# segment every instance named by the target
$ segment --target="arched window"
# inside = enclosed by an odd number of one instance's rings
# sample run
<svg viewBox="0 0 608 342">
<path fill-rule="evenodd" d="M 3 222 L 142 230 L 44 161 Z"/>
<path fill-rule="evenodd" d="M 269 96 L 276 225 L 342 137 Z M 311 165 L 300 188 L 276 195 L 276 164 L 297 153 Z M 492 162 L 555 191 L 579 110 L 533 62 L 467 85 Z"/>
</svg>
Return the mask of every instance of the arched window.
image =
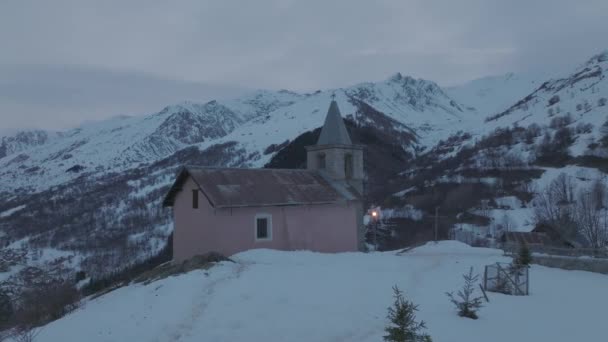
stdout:
<svg viewBox="0 0 608 342">
<path fill-rule="evenodd" d="M 326 157 L 325 153 L 318 153 L 317 156 L 317 163 L 318 169 L 325 169 L 326 167 Z"/>
<path fill-rule="evenodd" d="M 348 153 L 344 155 L 344 168 L 345 178 L 350 180 L 353 176 L 353 159 L 352 154 Z"/>
</svg>

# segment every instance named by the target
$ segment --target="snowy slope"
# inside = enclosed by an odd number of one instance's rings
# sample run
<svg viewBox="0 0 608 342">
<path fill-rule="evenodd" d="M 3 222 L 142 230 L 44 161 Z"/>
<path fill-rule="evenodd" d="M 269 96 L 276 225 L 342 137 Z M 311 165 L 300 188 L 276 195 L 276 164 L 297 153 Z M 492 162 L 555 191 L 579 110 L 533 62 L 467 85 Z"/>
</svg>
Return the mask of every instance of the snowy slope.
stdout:
<svg viewBox="0 0 608 342">
<path fill-rule="evenodd" d="M 480 116 L 485 117 L 499 113 L 510 107 L 515 101 L 524 97 L 538 88 L 547 77 L 547 75 L 536 75 L 507 73 L 509 74 L 497 76 L 490 76 L 474 80 L 461 85 L 450 87 L 446 89 L 447 94 L 456 100 L 469 106 L 477 112 Z"/>
<path fill-rule="evenodd" d="M 579 137 L 570 150 L 574 156 L 583 154 L 590 142 L 599 138 L 601 127 L 608 117 L 608 81 L 605 76 L 608 72 L 608 50 L 593 57 L 572 72 L 561 75 L 557 78 L 546 81 L 537 89 L 521 99 L 507 109 L 495 115 L 486 118 L 486 130 L 514 125 L 525 127 L 533 123 L 548 125 L 554 117 L 569 116 L 573 119 L 572 127 L 590 123 L 593 127 L 592 131 Z"/>
<path fill-rule="evenodd" d="M 39 130 L 33 130 L 31 131 L 23 131 L 10 135 L 2 136 L 0 135 L 0 159 L 6 156 L 22 151 L 46 144 L 56 138 L 61 137 L 61 134 Z"/>
<path fill-rule="evenodd" d="M 604 335 L 605 312 L 608 302 L 605 290 L 608 286 L 608 276 L 578 271 L 567 271 L 532 265 L 530 296 L 520 297 L 489 293 L 490 300 L 480 312 L 480 319 L 476 321 L 458 317 L 445 292 L 458 290 L 462 285 L 462 275 L 471 266 L 480 273 L 484 265 L 506 260 L 498 250 L 474 248 L 455 242 L 441 242 L 420 247 L 402 255 L 391 252 L 366 254 L 360 253 L 332 254 L 255 250 L 235 255 L 236 264 L 222 263 L 206 271 L 197 271 L 144 285 L 131 285 L 85 303 L 83 308 L 42 328 L 37 341 L 117 341 L 228 341 L 232 342 L 245 341 L 381 341 L 386 323 L 386 308 L 392 304 L 392 286 L 397 285 L 420 309 L 416 318 L 426 321 L 429 335 L 437 342 L 588 341 L 601 341 Z"/>
</svg>

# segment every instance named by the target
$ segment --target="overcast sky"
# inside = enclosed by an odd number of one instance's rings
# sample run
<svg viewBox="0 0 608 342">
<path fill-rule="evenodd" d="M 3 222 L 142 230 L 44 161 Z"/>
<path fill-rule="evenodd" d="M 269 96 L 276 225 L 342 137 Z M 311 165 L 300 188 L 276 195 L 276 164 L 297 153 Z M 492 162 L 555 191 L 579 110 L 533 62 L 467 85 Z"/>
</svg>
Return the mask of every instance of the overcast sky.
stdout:
<svg viewBox="0 0 608 342">
<path fill-rule="evenodd" d="M 0 0 L 0 131 L 27 127 L 58 129 L 73 126 L 83 121 L 123 114 L 138 114 L 156 112 L 166 105 L 184 100 L 202 101 L 235 96 L 253 88 L 312 90 L 351 85 L 363 81 L 381 80 L 396 72 L 432 80 L 444 86 L 458 84 L 478 77 L 514 72 L 567 72 L 594 54 L 608 48 L 608 0 L 432 0 L 410 1 L 250 0 L 133 1 L 129 0 L 56 0 L 50 1 Z"/>
</svg>

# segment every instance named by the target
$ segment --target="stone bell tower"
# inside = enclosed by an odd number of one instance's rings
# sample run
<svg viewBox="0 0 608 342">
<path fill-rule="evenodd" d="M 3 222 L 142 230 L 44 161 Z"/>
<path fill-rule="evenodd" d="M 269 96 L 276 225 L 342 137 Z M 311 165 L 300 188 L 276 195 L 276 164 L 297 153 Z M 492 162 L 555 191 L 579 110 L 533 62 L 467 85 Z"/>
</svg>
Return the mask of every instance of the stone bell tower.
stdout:
<svg viewBox="0 0 608 342">
<path fill-rule="evenodd" d="M 354 145 L 351 140 L 341 115 L 336 101 L 332 99 L 327 114 L 324 125 L 316 145 L 306 147 L 307 149 L 307 169 L 321 172 L 331 179 L 338 181 L 344 181 L 357 190 L 359 194 L 363 194 L 363 181 L 364 175 L 363 152 L 363 146 L 359 145 Z"/>
</svg>

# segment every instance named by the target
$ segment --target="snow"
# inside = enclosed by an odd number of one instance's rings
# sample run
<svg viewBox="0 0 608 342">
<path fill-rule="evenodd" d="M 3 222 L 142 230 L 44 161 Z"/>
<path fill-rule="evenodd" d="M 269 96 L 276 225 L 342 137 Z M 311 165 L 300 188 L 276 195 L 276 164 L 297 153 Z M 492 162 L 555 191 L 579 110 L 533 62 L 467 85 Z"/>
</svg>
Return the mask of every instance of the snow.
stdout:
<svg viewBox="0 0 608 342">
<path fill-rule="evenodd" d="M 486 77 L 470 81 L 464 84 L 445 89 L 449 95 L 461 103 L 473 105 L 475 109 L 483 118 L 503 111 L 512 105 L 517 101 L 532 92 L 542 84 L 542 80 L 546 79 L 546 75 L 538 74 L 520 74 L 508 73 L 504 75 Z"/>
<path fill-rule="evenodd" d="M 417 187 L 413 186 L 415 187 L 411 187 L 395 193 L 394 192 L 393 196 L 398 197 L 403 197 L 407 194 L 409 193 L 417 190 Z"/>
<path fill-rule="evenodd" d="M 15 207 L 2 212 L 0 212 L 0 218 L 5 217 L 7 217 L 25 208 L 27 206 L 25 205 L 22 205 Z"/>
<path fill-rule="evenodd" d="M 571 165 L 560 168 L 543 168 L 545 172 L 542 175 L 540 179 L 534 181 L 534 185 L 536 188 L 537 192 L 543 191 L 547 187 L 556 179 L 558 178 L 560 174 L 564 174 L 571 180 L 573 185 L 575 188 L 575 195 L 580 190 L 589 186 L 596 180 L 601 180 L 606 178 L 606 175 L 597 169 L 572 165 Z"/>
<path fill-rule="evenodd" d="M 381 341 L 386 320 L 387 307 L 392 303 L 392 286 L 397 285 L 420 309 L 417 318 L 427 321 L 428 331 L 435 341 L 501 342 L 524 341 L 600 341 L 604 335 L 605 313 L 608 301 L 605 291 L 608 286 L 608 276 L 585 272 L 560 270 L 533 265 L 531 271 L 530 296 L 519 297 L 488 293 L 490 300 L 480 312 L 480 319 L 476 321 L 458 317 L 444 292 L 457 290 L 462 284 L 462 275 L 471 266 L 480 274 L 485 264 L 508 261 L 499 250 L 469 247 L 456 241 L 427 244 L 398 256 L 395 252 L 326 254 L 307 252 L 286 252 L 267 250 L 254 250 L 234 255 L 235 263 L 224 262 L 206 271 L 196 271 L 143 285 L 139 284 L 121 288 L 99 298 L 88 300 L 83 308 L 42 328 L 37 341 L 184 341 Z"/>
<path fill-rule="evenodd" d="M 495 198 L 495 201 L 499 207 L 505 207 L 509 209 L 514 209 L 522 207 L 522 203 L 517 197 L 513 196 L 506 196 L 504 197 Z"/>
<path fill-rule="evenodd" d="M 422 220 L 423 216 L 423 212 L 411 205 L 406 205 L 400 208 L 382 209 L 380 215 L 382 219 L 397 218 L 407 218 L 418 221 Z"/>
</svg>

